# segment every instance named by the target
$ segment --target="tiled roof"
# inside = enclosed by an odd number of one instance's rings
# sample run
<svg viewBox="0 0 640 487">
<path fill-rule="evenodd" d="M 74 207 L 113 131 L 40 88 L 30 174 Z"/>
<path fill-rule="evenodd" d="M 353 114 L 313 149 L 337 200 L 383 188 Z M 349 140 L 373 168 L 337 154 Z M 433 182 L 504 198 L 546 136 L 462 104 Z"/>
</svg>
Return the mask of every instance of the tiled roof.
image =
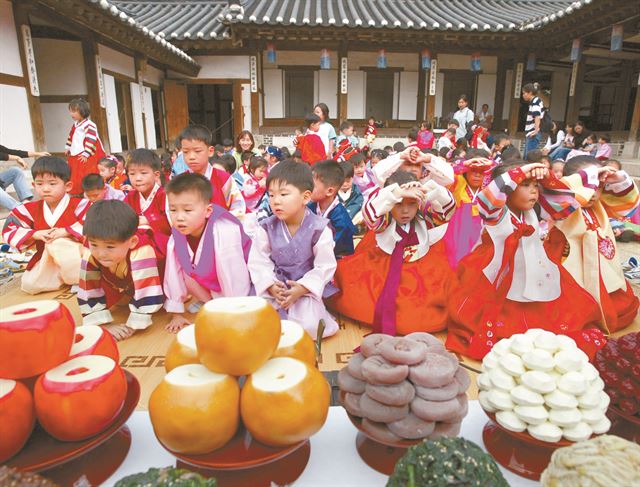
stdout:
<svg viewBox="0 0 640 487">
<path fill-rule="evenodd" d="M 458 31 L 485 31 L 502 32 L 535 30 L 588 4 L 593 0 L 351 0 L 240 0 L 233 2 L 217 0 L 109 0 L 148 28 L 153 30 L 166 39 L 225 39 L 230 37 L 230 28 L 233 24 L 287 26 L 314 26 L 358 28 Z"/>
</svg>

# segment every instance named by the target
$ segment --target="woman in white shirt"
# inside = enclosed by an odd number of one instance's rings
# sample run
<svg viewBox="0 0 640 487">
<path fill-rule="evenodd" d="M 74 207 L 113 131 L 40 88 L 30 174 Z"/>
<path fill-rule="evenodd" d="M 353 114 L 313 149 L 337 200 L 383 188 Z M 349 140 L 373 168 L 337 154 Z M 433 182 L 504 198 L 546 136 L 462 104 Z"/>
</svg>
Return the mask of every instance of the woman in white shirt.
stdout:
<svg viewBox="0 0 640 487">
<path fill-rule="evenodd" d="M 458 100 L 458 111 L 454 112 L 453 118 L 458 121 L 459 125 L 456 131 L 456 140 L 464 138 L 467 132 L 467 123 L 474 121 L 474 112 L 468 108 L 469 101 L 466 95 L 462 94 Z"/>
<path fill-rule="evenodd" d="M 553 120 L 552 125 L 552 129 L 544 147 L 542 150 L 545 155 L 547 155 L 554 151 L 556 148 L 561 147 L 564 141 L 566 133 L 561 129 L 560 129 L 557 122 Z"/>
<path fill-rule="evenodd" d="M 318 131 L 317 134 L 322 139 L 328 159 L 330 159 L 335 151 L 336 133 L 334 128 L 329 121 L 329 107 L 324 103 L 318 103 L 314 108 L 314 113 L 321 118 L 322 122 Z"/>
</svg>

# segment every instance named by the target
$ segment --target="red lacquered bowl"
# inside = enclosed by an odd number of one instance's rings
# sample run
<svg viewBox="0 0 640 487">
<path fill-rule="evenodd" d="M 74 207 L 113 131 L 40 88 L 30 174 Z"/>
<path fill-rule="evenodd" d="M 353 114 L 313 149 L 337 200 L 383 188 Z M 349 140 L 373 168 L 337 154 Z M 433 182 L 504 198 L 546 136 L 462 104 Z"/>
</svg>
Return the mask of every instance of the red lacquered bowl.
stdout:
<svg viewBox="0 0 640 487">
<path fill-rule="evenodd" d="M 608 409 L 609 416 L 612 422 L 612 427 L 609 432 L 633 442 L 640 444 L 640 419 L 638 416 L 626 414 L 614 405 L 610 405 Z"/>
<path fill-rule="evenodd" d="M 125 375 L 127 382 L 127 392 L 124 404 L 120 412 L 109 427 L 93 437 L 77 442 L 63 442 L 52 437 L 37 423 L 31 436 L 22 450 L 5 463 L 9 466 L 20 470 L 37 472 L 53 468 L 75 459 L 108 441 L 120 430 L 136 408 L 140 395 L 140 384 L 134 375 L 125 370 Z"/>
</svg>

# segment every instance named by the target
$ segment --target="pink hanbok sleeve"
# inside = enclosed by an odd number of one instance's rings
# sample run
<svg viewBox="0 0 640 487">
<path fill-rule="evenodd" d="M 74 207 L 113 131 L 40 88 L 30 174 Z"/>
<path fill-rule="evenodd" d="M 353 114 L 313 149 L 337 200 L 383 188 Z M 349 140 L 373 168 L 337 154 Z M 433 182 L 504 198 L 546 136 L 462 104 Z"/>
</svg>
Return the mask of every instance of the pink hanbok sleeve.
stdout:
<svg viewBox="0 0 640 487">
<path fill-rule="evenodd" d="M 163 288 L 166 299 L 164 305 L 167 312 L 174 313 L 183 313 L 185 309 L 184 304 L 187 298 L 188 294 L 187 288 L 185 282 L 184 275 L 176 256 L 174 239 L 172 235 L 168 241 L 164 277 Z"/>
<path fill-rule="evenodd" d="M 248 296 L 251 289 L 251 281 L 248 268 L 244 258 L 241 235 L 239 226 L 225 219 L 218 219 L 213 226 L 216 272 L 221 289 L 220 296 L 231 297 Z M 210 249 L 202 249 L 202 251 L 207 251 Z"/>
</svg>

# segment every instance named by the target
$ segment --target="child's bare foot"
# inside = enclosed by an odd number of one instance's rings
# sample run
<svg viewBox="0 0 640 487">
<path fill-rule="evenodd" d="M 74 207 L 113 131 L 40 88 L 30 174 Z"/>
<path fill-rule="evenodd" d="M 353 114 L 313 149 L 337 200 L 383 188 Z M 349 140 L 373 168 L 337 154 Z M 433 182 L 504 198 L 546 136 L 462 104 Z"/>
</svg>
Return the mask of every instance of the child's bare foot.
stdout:
<svg viewBox="0 0 640 487">
<path fill-rule="evenodd" d="M 174 334 L 179 332 L 183 328 L 189 325 L 190 321 L 183 316 L 178 314 L 172 316 L 172 318 L 166 326 L 165 329 L 169 332 Z"/>
<path fill-rule="evenodd" d="M 128 338 L 133 335 L 134 331 L 135 330 L 123 324 L 110 324 L 108 325 L 103 325 L 106 330 L 113 335 L 116 341 L 121 341 Z"/>
</svg>

